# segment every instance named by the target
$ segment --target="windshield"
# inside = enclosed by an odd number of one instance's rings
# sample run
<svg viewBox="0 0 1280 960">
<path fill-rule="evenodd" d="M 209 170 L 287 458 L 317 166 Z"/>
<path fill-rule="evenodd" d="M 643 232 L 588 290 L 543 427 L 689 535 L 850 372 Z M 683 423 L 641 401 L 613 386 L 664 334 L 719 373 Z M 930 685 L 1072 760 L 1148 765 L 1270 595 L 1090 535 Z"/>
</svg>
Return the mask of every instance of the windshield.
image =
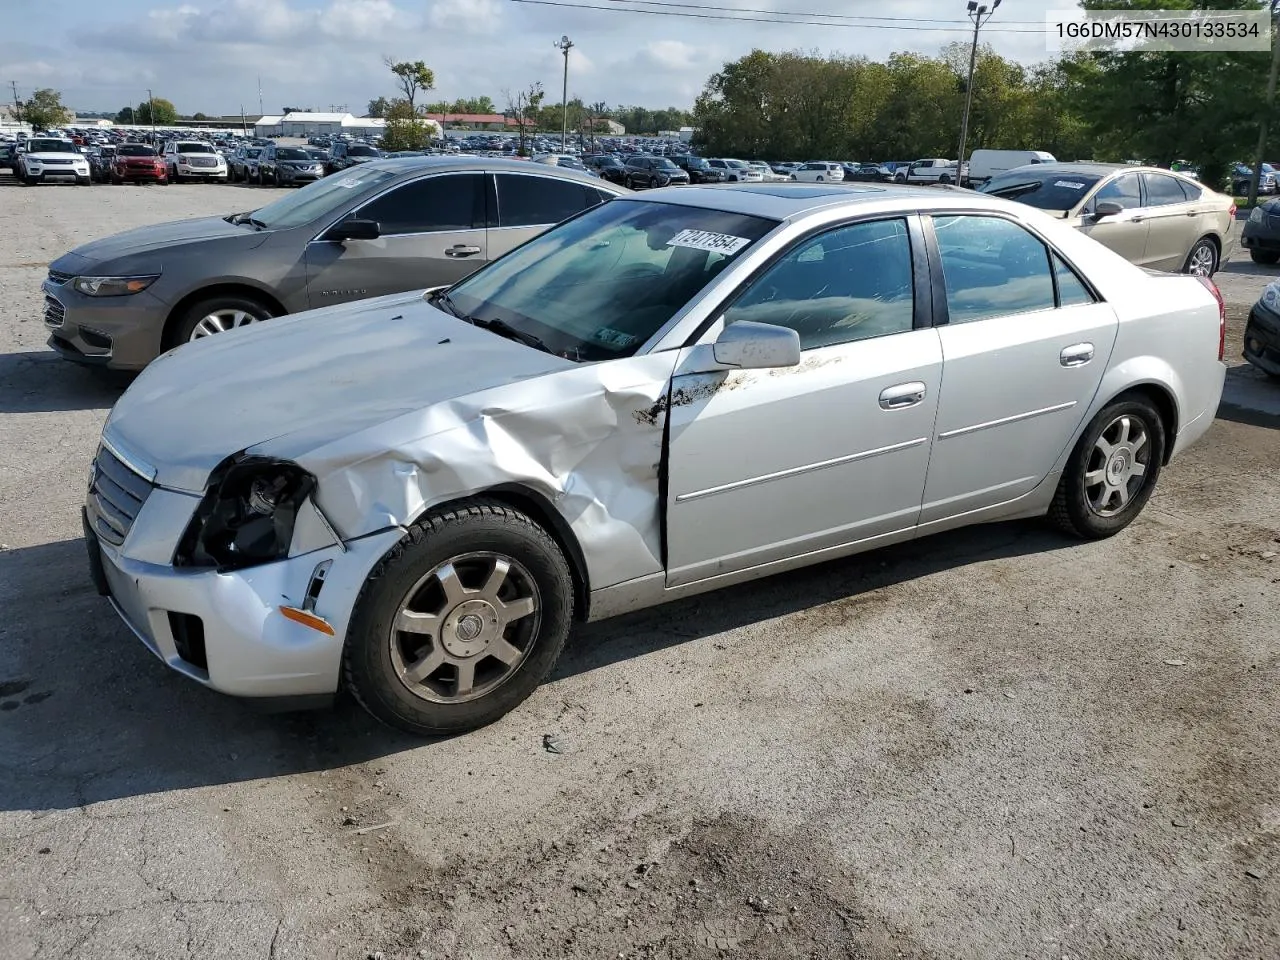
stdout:
<svg viewBox="0 0 1280 960">
<path fill-rule="evenodd" d="M 739 168 L 747 168 L 748 165 L 744 162 L 739 160 L 729 159 L 723 162 L 728 166 L 736 169 Z"/>
<path fill-rule="evenodd" d="M 245 152 L 246 158 L 259 158 L 263 152 L 263 148 L 247 148 Z"/>
<path fill-rule="evenodd" d="M 1014 170 L 994 177 L 978 189 L 981 192 L 1017 201 L 1039 209 L 1054 211 L 1067 211 L 1074 209 L 1100 178 L 1097 174 L 1082 174 L 1060 171 L 1032 171 Z"/>
<path fill-rule="evenodd" d="M 302 149 L 296 148 L 277 148 L 277 159 L 286 160 L 299 160 L 306 161 L 311 159 L 310 155 Z"/>
<path fill-rule="evenodd" d="M 213 152 L 212 148 L 207 144 L 192 142 L 181 142 L 176 145 L 177 152 L 185 154 L 190 153 L 209 153 Z"/>
<path fill-rule="evenodd" d="M 365 145 L 353 145 L 348 150 L 348 155 L 353 156 L 375 157 L 379 155 L 375 148 Z"/>
<path fill-rule="evenodd" d="M 141 145 L 127 144 L 119 147 L 117 153 L 121 156 L 150 157 L 155 156 L 155 152 L 152 148 Z"/>
<path fill-rule="evenodd" d="M 255 211 L 252 217 L 269 229 L 286 229 L 300 226 L 331 213 L 351 200 L 369 195 L 379 187 L 397 176 L 395 172 L 383 169 L 373 169 L 361 164 L 361 169 L 314 182 Z"/>
<path fill-rule="evenodd" d="M 485 322 L 500 320 L 545 342 L 550 352 L 578 361 L 604 360 L 631 355 L 730 263 L 775 226 L 775 221 L 727 212 L 680 205 L 628 200 L 605 203 L 525 244 L 449 290 L 449 299 L 460 314 Z"/>
<path fill-rule="evenodd" d="M 78 149 L 72 141 L 53 139 L 32 139 L 27 142 L 27 149 L 29 153 L 49 152 L 68 153 L 79 153 Z"/>
<path fill-rule="evenodd" d="M 324 151 L 317 148 L 309 148 L 304 151 L 310 158 L 317 159 L 326 159 L 328 154 Z"/>
<path fill-rule="evenodd" d="M 654 167 L 658 169 L 679 169 L 675 163 L 668 159 L 664 158 L 661 158 L 654 161 Z"/>
</svg>

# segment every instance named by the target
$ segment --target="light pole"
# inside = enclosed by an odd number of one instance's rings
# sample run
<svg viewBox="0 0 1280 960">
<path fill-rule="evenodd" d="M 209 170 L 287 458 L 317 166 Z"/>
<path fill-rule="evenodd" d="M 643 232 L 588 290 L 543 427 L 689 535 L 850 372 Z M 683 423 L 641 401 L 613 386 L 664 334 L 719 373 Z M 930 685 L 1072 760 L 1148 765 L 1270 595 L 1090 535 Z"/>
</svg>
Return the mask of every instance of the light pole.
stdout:
<svg viewBox="0 0 1280 960">
<path fill-rule="evenodd" d="M 967 7 L 967 14 L 974 24 L 974 29 L 966 88 L 966 96 L 960 136 L 957 172 L 957 181 L 963 185 L 965 178 L 965 153 L 967 144 L 968 128 L 973 92 L 973 81 L 976 63 L 976 53 L 981 24 L 989 20 L 1002 0 L 995 0 L 989 9 L 985 4 L 980 5 L 974 0 L 969 0 Z"/>
<path fill-rule="evenodd" d="M 562 51 L 564 58 L 564 76 L 562 96 L 562 140 L 561 147 L 563 153 L 567 148 L 567 80 L 569 51 L 575 44 L 565 35 L 554 45 Z"/>
<path fill-rule="evenodd" d="M 156 139 L 155 134 L 155 128 L 156 124 L 153 99 L 152 91 L 148 87 L 148 99 L 150 119 L 152 141 L 153 145 Z"/>
</svg>

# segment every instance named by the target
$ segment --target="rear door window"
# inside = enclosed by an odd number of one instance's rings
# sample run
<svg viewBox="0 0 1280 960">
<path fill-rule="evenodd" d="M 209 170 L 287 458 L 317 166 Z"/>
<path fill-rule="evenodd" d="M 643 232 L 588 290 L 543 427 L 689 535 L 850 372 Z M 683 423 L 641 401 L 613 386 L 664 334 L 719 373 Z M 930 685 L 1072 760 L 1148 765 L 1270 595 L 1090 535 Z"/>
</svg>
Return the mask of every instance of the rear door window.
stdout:
<svg viewBox="0 0 1280 960">
<path fill-rule="evenodd" d="M 1147 198 L 1146 202 L 1147 206 L 1161 206 L 1184 203 L 1188 199 L 1179 184 L 1174 178 L 1158 174 L 1144 173 L 1142 176 L 1146 190 Z"/>
<path fill-rule="evenodd" d="M 401 185 L 365 205 L 359 212 L 360 217 L 379 222 L 382 235 L 398 235 L 470 229 L 484 227 L 484 202 L 483 175 L 474 173 L 461 174 L 444 174 L 425 178 Z"/>
<path fill-rule="evenodd" d="M 519 227 L 548 225 L 558 223 L 600 202 L 600 192 L 592 186 L 574 181 L 518 174 L 497 174 L 498 219 L 500 227 Z"/>
</svg>

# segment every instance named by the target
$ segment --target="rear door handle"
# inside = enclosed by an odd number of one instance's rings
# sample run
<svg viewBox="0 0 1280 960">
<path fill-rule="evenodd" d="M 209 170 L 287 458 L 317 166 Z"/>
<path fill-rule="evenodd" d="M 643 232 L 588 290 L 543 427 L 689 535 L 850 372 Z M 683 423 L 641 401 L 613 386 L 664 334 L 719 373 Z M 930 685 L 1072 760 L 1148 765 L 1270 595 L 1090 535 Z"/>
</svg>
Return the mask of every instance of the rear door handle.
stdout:
<svg viewBox="0 0 1280 960">
<path fill-rule="evenodd" d="M 1081 366 L 1091 361 L 1094 355 L 1094 345 L 1090 343 L 1080 343 L 1063 348 L 1060 354 L 1060 362 L 1063 367 Z"/>
<path fill-rule="evenodd" d="M 924 400 L 927 392 L 926 384 L 922 382 L 912 382 L 887 388 L 879 394 L 879 404 L 882 409 L 889 410 L 901 409 L 917 405 Z"/>
<path fill-rule="evenodd" d="M 1136 223 L 1144 222 L 1145 216 L 1140 215 L 1129 218 L 1129 222 Z"/>
<path fill-rule="evenodd" d="M 479 246 L 457 244 L 450 248 L 446 248 L 444 252 L 446 256 L 457 258 L 473 256 L 480 254 L 481 250 Z"/>
</svg>

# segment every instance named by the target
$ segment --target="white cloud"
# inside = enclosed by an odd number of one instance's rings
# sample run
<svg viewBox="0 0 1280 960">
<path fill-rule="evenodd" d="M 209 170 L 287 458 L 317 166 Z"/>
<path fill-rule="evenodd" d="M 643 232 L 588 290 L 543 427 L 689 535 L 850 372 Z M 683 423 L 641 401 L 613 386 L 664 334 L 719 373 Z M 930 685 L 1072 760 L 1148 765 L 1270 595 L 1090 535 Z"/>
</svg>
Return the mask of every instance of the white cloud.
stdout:
<svg viewBox="0 0 1280 960">
<path fill-rule="evenodd" d="M 429 8 L 426 19 L 429 25 L 439 31 L 456 31 L 472 35 L 488 35 L 498 33 L 502 25 L 502 12 L 498 0 L 436 0 Z"/>
<path fill-rule="evenodd" d="M 693 46 L 680 40 L 659 40 L 648 43 L 644 48 L 650 60 L 657 66 L 675 70 L 684 70 L 694 65 L 698 58 L 698 50 Z"/>
</svg>

